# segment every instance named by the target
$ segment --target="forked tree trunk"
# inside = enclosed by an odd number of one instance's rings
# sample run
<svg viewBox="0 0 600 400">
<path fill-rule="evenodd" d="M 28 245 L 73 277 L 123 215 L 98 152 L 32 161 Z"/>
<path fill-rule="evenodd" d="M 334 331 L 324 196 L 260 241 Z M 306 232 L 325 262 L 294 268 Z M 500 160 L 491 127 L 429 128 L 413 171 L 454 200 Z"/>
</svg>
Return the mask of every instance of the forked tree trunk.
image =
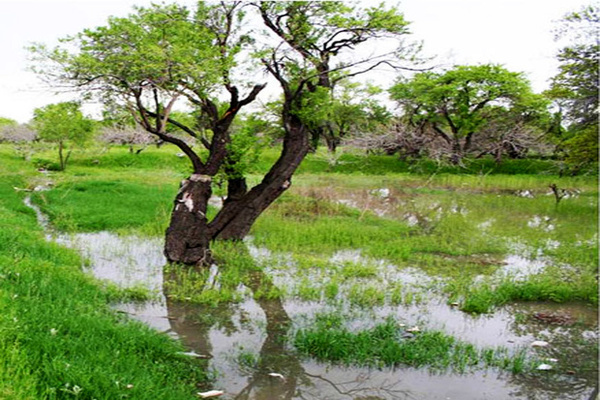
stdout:
<svg viewBox="0 0 600 400">
<path fill-rule="evenodd" d="M 211 193 L 211 177 L 207 175 L 195 174 L 183 181 L 174 203 L 170 225 L 166 233 L 165 248 L 164 252 L 168 262 L 199 266 L 208 265 L 213 261 L 210 250 L 210 243 L 214 240 L 240 240 L 245 237 L 256 220 L 291 184 L 291 177 L 309 151 L 309 138 L 304 125 L 296 117 L 289 117 L 286 126 L 287 135 L 284 140 L 282 152 L 277 161 L 259 184 L 248 191 L 244 179 L 230 179 L 228 187 L 228 196 L 222 208 L 209 224 L 206 215 L 207 206 Z"/>
<path fill-rule="evenodd" d="M 286 124 L 287 135 L 284 140 L 282 152 L 277 161 L 263 179 L 261 183 L 254 187 L 241 198 L 225 202 L 224 207 L 209 225 L 213 239 L 234 240 L 240 240 L 245 237 L 256 220 L 278 197 L 290 187 L 292 176 L 309 151 L 310 146 L 308 135 L 304 125 L 295 117 L 288 117 Z"/>
</svg>

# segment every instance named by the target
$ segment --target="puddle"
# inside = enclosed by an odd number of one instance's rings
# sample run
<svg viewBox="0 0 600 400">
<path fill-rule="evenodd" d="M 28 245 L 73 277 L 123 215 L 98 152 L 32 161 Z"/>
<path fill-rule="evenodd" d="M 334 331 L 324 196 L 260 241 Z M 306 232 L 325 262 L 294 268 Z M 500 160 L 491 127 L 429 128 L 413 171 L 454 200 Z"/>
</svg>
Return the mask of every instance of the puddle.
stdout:
<svg viewBox="0 0 600 400">
<path fill-rule="evenodd" d="M 400 209 L 405 203 L 405 195 L 393 189 L 387 188 L 382 188 L 370 190 L 347 190 L 340 192 L 337 187 L 335 190 L 325 187 L 320 189 L 312 188 L 300 188 L 295 189 L 297 193 L 303 196 L 319 200 L 325 200 L 334 203 L 340 204 L 364 212 L 369 211 L 380 217 L 400 217 L 402 213 Z"/>
<path fill-rule="evenodd" d="M 576 370 L 572 376 L 552 371 L 518 375 L 490 370 L 462 374 L 446 373 L 431 373 L 426 370 L 410 368 L 353 368 L 337 366 L 299 357 L 283 339 L 290 329 L 296 329 L 309 321 L 312 315 L 322 312 L 339 312 L 339 308 L 322 301 L 303 301 L 296 298 L 255 300 L 252 296 L 246 296 L 242 302 L 213 307 L 176 302 L 161 294 L 164 261 L 161 240 L 116 235 L 107 232 L 76 234 L 71 236 L 57 235 L 49 231 L 48 219 L 27 199 L 26 204 L 34 209 L 39 221 L 48 232 L 48 237 L 79 250 L 89 261 L 88 271 L 101 279 L 109 279 L 122 286 L 143 284 L 160 294 L 155 302 L 120 304 L 115 308 L 157 329 L 180 339 L 190 351 L 210 359 L 210 368 L 216 373 L 214 388 L 225 391 L 221 399 L 275 400 L 282 399 L 474 399 L 588 399 L 597 385 L 598 371 Z M 442 330 L 464 341 L 483 347 L 528 348 L 530 352 L 558 360 L 562 366 L 586 357 L 585 347 L 598 341 L 598 320 L 597 309 L 579 304 L 563 305 L 540 303 L 510 304 L 490 315 L 472 316 L 447 305 L 445 299 L 432 294 L 417 304 L 385 305 L 356 310 L 347 302 L 342 305 L 344 312 L 352 312 L 351 329 L 366 328 L 392 314 L 400 322 L 423 329 Z M 292 259 L 253 246 L 250 239 L 247 243 L 250 253 L 266 272 L 256 271 L 244 290 L 255 292 L 267 285 L 286 286 L 297 280 Z M 336 266 L 351 263 L 373 265 L 381 282 L 398 281 L 409 288 L 432 285 L 431 278 L 417 269 L 398 269 L 390 264 L 363 256 L 360 251 L 348 250 L 335 253 L 328 261 Z M 535 263 L 516 257 L 508 259 L 503 271 L 510 274 L 522 270 L 526 261 L 533 271 L 544 267 L 544 262 Z M 324 276 L 315 268 L 306 276 L 316 284 L 323 283 Z M 548 348 L 533 349 L 531 343 L 542 340 L 548 342 Z M 541 316 L 568 316 L 569 324 L 555 323 L 566 319 L 548 319 Z"/>
<path fill-rule="evenodd" d="M 511 277 L 517 281 L 522 281 L 532 275 L 539 274 L 545 269 L 547 265 L 546 261 L 538 259 L 533 260 L 523 256 L 515 254 L 510 254 L 504 260 L 504 264 L 496 273 L 497 276 L 504 277 Z"/>
</svg>

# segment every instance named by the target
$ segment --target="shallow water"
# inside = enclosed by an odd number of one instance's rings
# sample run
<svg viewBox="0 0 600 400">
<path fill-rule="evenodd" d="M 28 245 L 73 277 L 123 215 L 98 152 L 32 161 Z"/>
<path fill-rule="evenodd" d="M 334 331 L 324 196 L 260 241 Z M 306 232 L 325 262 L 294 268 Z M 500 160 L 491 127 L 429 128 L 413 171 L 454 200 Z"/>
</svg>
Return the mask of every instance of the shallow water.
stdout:
<svg viewBox="0 0 600 400">
<path fill-rule="evenodd" d="M 157 300 L 145 303 L 118 304 L 116 308 L 157 329 L 180 339 L 190 351 L 210 358 L 210 367 L 215 373 L 214 388 L 227 392 L 221 399 L 441 399 L 587 399 L 593 391 L 598 379 L 597 371 L 575 370 L 573 375 L 549 371 L 518 375 L 490 370 L 459 374 L 447 372 L 431 373 L 424 369 L 404 368 L 375 369 L 336 366 L 299 357 L 282 338 L 292 329 L 297 329 L 310 321 L 310 317 L 319 312 L 340 310 L 322 301 L 313 302 L 292 298 L 284 300 L 256 300 L 247 295 L 241 303 L 211 307 L 172 301 L 162 293 L 164 259 L 160 240 L 117 235 L 106 232 L 78 234 L 67 236 L 49 232 L 48 237 L 79 250 L 88 261 L 85 268 L 98 278 L 110 280 L 124 287 L 144 285 L 157 292 Z M 527 348 L 531 354 L 557 359 L 557 364 L 583 365 L 585 344 L 598 342 L 598 309 L 580 304 L 521 303 L 508 305 L 489 315 L 472 316 L 446 304 L 446 299 L 430 294 L 423 302 L 404 305 L 387 305 L 353 311 L 352 329 L 364 328 L 391 315 L 404 324 L 425 329 L 439 329 L 478 346 L 502 346 L 510 349 Z M 293 264 L 284 256 L 272 254 L 268 249 L 253 247 L 250 241 L 249 252 L 262 265 L 277 264 L 276 268 L 267 268 L 251 281 L 251 287 L 239 289 L 256 292 L 263 283 L 285 286 L 293 283 Z M 365 259 L 356 249 L 334 253 L 330 261 L 334 263 L 355 262 L 375 263 L 388 279 L 401 280 L 404 285 L 418 287 L 430 284 L 430 278 L 418 269 L 397 269 L 382 261 Z M 531 318 L 534 313 L 568 315 L 573 324 L 563 325 L 550 324 Z M 508 259 L 506 271 L 511 272 L 511 264 L 517 270 L 531 260 L 523 258 Z M 550 344 L 547 348 L 531 348 L 531 342 L 542 339 Z M 35 206 L 29 203 L 47 229 L 47 220 Z M 544 267 L 534 263 L 534 269 Z M 263 279 L 266 272 L 271 279 Z M 349 311 L 353 305 L 345 304 Z M 289 266 L 287 272 L 281 265 Z"/>
</svg>

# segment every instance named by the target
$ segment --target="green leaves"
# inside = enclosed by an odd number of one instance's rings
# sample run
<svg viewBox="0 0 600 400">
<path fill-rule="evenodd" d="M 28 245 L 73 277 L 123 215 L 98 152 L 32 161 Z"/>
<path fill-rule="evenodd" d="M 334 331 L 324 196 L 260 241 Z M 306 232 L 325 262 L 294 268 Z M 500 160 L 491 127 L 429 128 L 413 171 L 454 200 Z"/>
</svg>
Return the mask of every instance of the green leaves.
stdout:
<svg viewBox="0 0 600 400">
<path fill-rule="evenodd" d="M 562 48 L 557 55 L 559 66 L 559 73 L 552 78 L 551 88 L 546 94 L 560 104 L 560 109 L 564 111 L 564 124 L 567 129 L 568 136 L 565 145 L 567 152 L 567 160 L 570 164 L 579 165 L 598 161 L 598 112 L 600 56 L 600 47 L 597 34 L 600 23 L 600 7 L 591 5 L 565 16 L 561 23 L 561 28 L 558 33 L 557 37 L 571 39 L 569 44 Z"/>
<path fill-rule="evenodd" d="M 430 71 L 416 74 L 411 80 L 401 79 L 389 90 L 391 98 L 397 101 L 404 110 L 404 117 L 411 126 L 418 127 L 420 135 L 434 135 L 441 139 L 440 143 L 446 147 L 444 151 L 450 154 L 452 163 L 459 164 L 464 156 L 475 147 L 473 141 L 480 141 L 479 154 L 493 152 L 499 163 L 501 151 L 509 141 L 520 149 L 528 146 L 517 143 L 529 141 L 530 131 L 523 127 L 527 124 L 540 124 L 549 122 L 546 99 L 532 92 L 529 83 L 521 73 L 512 72 L 499 65 L 486 64 L 474 66 L 457 66 L 447 71 L 438 73 Z"/>
<path fill-rule="evenodd" d="M 69 141 L 78 144 L 83 144 L 90 136 L 93 130 L 93 122 L 84 116 L 79 109 L 79 104 L 74 102 L 62 102 L 64 103 L 51 104 L 42 108 L 38 108 L 34 112 L 33 124 L 38 132 L 41 139 L 51 142 L 64 142 Z"/>
<path fill-rule="evenodd" d="M 405 110 L 415 120 L 427 121 L 436 124 L 441 128 L 446 129 L 448 133 L 457 137 L 462 137 L 476 131 L 485 122 L 484 111 L 492 107 L 512 108 L 518 104 L 532 103 L 539 100 L 531 91 L 528 82 L 521 73 L 511 72 L 498 65 L 487 64 L 476 66 L 457 66 L 444 73 L 423 72 L 415 75 L 412 80 L 399 80 L 390 90 L 391 97 L 402 105 Z"/>
<path fill-rule="evenodd" d="M 228 68 L 229 62 L 222 62 L 225 57 L 215 44 L 215 33 L 207 25 L 193 20 L 190 11 L 179 5 L 153 5 L 146 8 L 136 8 L 135 13 L 125 17 L 111 17 L 106 25 L 84 31 L 74 36 L 63 39 L 58 47 L 50 49 L 40 44 L 30 48 L 34 55 L 53 66 L 54 70 L 53 77 L 88 93 L 99 94 L 104 98 L 127 99 L 135 105 L 136 100 L 149 100 L 143 94 L 147 91 L 157 102 L 167 101 L 188 87 L 199 93 L 208 93 L 214 90 L 216 84 L 221 83 L 223 78 L 222 68 Z M 198 13 L 204 16 L 208 11 L 201 3 Z M 37 72 L 48 75 L 53 69 L 43 68 Z M 153 104 L 158 109 L 167 107 Z"/>
<path fill-rule="evenodd" d="M 76 145 L 83 145 L 90 137 L 94 129 L 93 121 L 85 117 L 79 109 L 79 104 L 75 102 L 65 102 L 61 103 L 53 104 L 34 110 L 33 127 L 37 130 L 40 138 L 45 141 L 58 145 L 58 150 L 60 162 L 60 171 L 64 170 L 72 150 L 69 150 L 65 158 L 63 151 L 67 146 Z"/>
</svg>

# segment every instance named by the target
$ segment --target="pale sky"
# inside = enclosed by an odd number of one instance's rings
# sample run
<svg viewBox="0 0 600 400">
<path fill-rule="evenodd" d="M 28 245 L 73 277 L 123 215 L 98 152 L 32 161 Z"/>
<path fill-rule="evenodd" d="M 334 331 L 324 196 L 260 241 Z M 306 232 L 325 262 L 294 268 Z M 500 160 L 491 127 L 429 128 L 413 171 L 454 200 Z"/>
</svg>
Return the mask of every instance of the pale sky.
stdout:
<svg viewBox="0 0 600 400">
<path fill-rule="evenodd" d="M 592 1 L 573 0 L 400 0 L 399 7 L 411 25 L 413 39 L 423 40 L 426 53 L 438 56 L 438 63 L 447 65 L 466 64 L 499 63 L 512 71 L 525 73 L 537 93 L 548 87 L 548 79 L 557 73 L 555 55 L 560 46 L 554 40 L 552 30 L 566 13 L 577 10 Z M 31 119 L 34 108 L 65 100 L 42 87 L 34 74 L 27 71 L 27 52 L 24 48 L 34 41 L 54 45 L 58 38 L 77 33 L 84 29 L 103 25 L 109 15 L 122 16 L 129 14 L 133 5 L 149 5 L 149 0 L 0 0 L 0 116 L 26 122 Z M 180 0 L 181 4 L 194 4 L 192 0 Z M 390 5 L 398 2 L 387 0 Z"/>
</svg>

